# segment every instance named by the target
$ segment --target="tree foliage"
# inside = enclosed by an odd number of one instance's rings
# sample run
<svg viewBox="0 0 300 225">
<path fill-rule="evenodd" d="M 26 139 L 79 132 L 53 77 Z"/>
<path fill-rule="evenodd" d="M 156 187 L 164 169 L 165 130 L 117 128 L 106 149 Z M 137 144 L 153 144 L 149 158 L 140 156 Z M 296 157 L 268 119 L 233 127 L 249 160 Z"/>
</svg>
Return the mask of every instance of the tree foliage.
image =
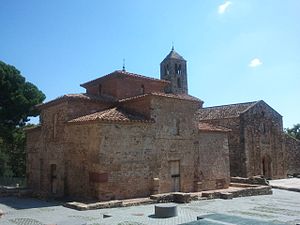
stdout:
<svg viewBox="0 0 300 225">
<path fill-rule="evenodd" d="M 286 133 L 295 138 L 299 140 L 300 140 L 300 123 L 299 123 L 295 125 L 291 128 L 287 128 L 285 129 Z"/>
<path fill-rule="evenodd" d="M 45 95 L 33 84 L 27 81 L 16 68 L 1 61 L 0 62 L 0 176 L 23 176 L 25 173 L 25 136 L 23 128 L 28 120 L 28 116 L 36 116 L 38 113 L 34 106 L 40 103 L 45 99 Z"/>
</svg>

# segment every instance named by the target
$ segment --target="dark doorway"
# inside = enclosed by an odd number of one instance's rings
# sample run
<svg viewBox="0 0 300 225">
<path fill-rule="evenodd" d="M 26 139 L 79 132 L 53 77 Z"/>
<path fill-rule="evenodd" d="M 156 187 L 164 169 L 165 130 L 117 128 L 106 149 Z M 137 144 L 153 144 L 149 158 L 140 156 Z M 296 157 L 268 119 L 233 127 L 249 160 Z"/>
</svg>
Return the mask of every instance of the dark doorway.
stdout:
<svg viewBox="0 0 300 225">
<path fill-rule="evenodd" d="M 262 172 L 263 176 L 267 179 L 271 179 L 272 177 L 272 165 L 271 158 L 268 156 L 264 156 L 262 160 Z"/>
<path fill-rule="evenodd" d="M 181 191 L 180 190 L 180 161 L 178 160 L 174 161 L 170 161 L 170 171 L 172 182 L 172 190 L 170 191 L 175 192 Z"/>
<path fill-rule="evenodd" d="M 50 167 L 50 176 L 51 188 L 51 192 L 52 194 L 56 194 L 57 190 L 57 165 L 55 164 L 51 164 Z"/>
</svg>

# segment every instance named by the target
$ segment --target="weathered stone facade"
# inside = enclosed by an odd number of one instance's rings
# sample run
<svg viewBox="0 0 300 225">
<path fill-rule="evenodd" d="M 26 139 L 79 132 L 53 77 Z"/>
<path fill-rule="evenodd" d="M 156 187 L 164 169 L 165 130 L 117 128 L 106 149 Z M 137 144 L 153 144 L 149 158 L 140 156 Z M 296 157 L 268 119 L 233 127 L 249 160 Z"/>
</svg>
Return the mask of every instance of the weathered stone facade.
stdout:
<svg viewBox="0 0 300 225">
<path fill-rule="evenodd" d="M 231 176 L 251 177 L 257 175 L 263 175 L 268 178 L 278 178 L 285 177 L 287 173 L 299 173 L 300 166 L 299 159 L 299 142 L 283 135 L 282 116 L 262 101 L 203 108 L 203 101 L 195 97 L 188 95 L 186 61 L 173 49 L 161 64 L 161 80 L 122 71 L 118 71 L 80 85 L 86 89 L 86 94 L 69 94 L 38 106 L 40 110 L 40 127 L 27 130 L 27 165 L 28 185 L 37 194 L 44 196 L 87 198 L 102 200 L 119 199 L 148 196 L 154 194 L 179 191 L 184 192 L 196 192 L 206 190 L 228 188 Z"/>
<path fill-rule="evenodd" d="M 271 178 L 273 179 L 286 177 L 287 173 L 288 162 L 287 159 L 287 148 L 285 149 L 284 143 L 282 121 L 282 116 L 263 101 L 259 101 L 255 102 L 245 103 L 199 109 L 198 114 L 198 119 L 202 122 L 208 122 L 212 124 L 219 125 L 231 129 L 229 136 L 230 162 L 230 170 L 231 176 L 249 177 L 259 175 L 263 175 L 267 178 Z"/>
<path fill-rule="evenodd" d="M 286 134 L 284 135 L 285 145 L 285 151 L 287 155 L 287 174 L 294 176 L 299 176 L 300 174 L 300 141 Z"/>
<path fill-rule="evenodd" d="M 202 107 L 203 101 L 185 93 L 174 93 L 168 88 L 173 81 L 159 80 L 123 71 L 117 71 L 108 75 L 81 85 L 86 89 L 86 94 L 79 94 L 67 95 L 38 106 L 41 111 L 40 118 L 42 123 L 39 127 L 27 131 L 27 161 L 28 185 L 38 194 L 45 196 L 68 196 L 80 198 L 90 198 L 102 200 L 130 198 L 175 191 L 189 192 L 222 188 L 228 187 L 230 182 L 229 169 L 229 154 L 227 134 L 229 130 L 221 127 L 207 126 L 197 122 L 195 115 L 198 109 Z"/>
</svg>

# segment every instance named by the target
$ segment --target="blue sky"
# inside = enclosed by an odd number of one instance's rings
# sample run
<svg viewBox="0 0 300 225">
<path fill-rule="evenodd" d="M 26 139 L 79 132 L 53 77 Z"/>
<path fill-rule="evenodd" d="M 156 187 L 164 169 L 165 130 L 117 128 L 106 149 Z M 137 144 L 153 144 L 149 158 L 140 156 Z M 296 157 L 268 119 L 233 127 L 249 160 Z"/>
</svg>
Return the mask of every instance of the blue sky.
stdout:
<svg viewBox="0 0 300 225">
<path fill-rule="evenodd" d="M 79 93 L 85 90 L 78 85 L 121 68 L 125 57 L 127 71 L 159 78 L 159 64 L 170 51 L 173 41 L 176 49 L 188 62 L 188 71 L 189 93 L 198 97 L 205 101 L 205 106 L 211 106 L 258 100 L 264 100 L 283 116 L 284 128 L 300 122 L 300 1 L 296 0 L 281 1 L 277 0 L 234 0 L 230 1 L 194 0 L 101 0 L 53 0 L 49 1 L 31 0 L 24 1 L 10 0 L 0 0 L 0 60 L 17 67 L 28 80 L 38 86 L 47 96 L 47 101 L 67 93 Z"/>
</svg>

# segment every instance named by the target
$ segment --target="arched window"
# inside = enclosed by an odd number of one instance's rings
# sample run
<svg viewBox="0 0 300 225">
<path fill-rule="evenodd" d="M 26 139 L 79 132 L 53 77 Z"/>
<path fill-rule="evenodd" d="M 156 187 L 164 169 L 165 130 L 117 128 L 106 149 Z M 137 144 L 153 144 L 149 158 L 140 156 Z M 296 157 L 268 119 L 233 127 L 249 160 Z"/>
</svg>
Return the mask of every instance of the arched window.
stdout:
<svg viewBox="0 0 300 225">
<path fill-rule="evenodd" d="M 169 75 L 169 68 L 168 64 L 164 66 L 164 73 L 165 75 Z"/>
<path fill-rule="evenodd" d="M 175 64 L 175 74 L 178 74 L 178 66 L 179 65 Z"/>
<path fill-rule="evenodd" d="M 145 94 L 145 89 L 144 85 L 141 85 L 140 93 L 143 94 Z"/>
<path fill-rule="evenodd" d="M 181 65 L 179 63 L 178 70 L 178 74 L 182 74 L 181 67 Z"/>
<path fill-rule="evenodd" d="M 177 78 L 177 87 L 180 88 L 181 88 L 181 79 L 179 78 Z"/>
</svg>

